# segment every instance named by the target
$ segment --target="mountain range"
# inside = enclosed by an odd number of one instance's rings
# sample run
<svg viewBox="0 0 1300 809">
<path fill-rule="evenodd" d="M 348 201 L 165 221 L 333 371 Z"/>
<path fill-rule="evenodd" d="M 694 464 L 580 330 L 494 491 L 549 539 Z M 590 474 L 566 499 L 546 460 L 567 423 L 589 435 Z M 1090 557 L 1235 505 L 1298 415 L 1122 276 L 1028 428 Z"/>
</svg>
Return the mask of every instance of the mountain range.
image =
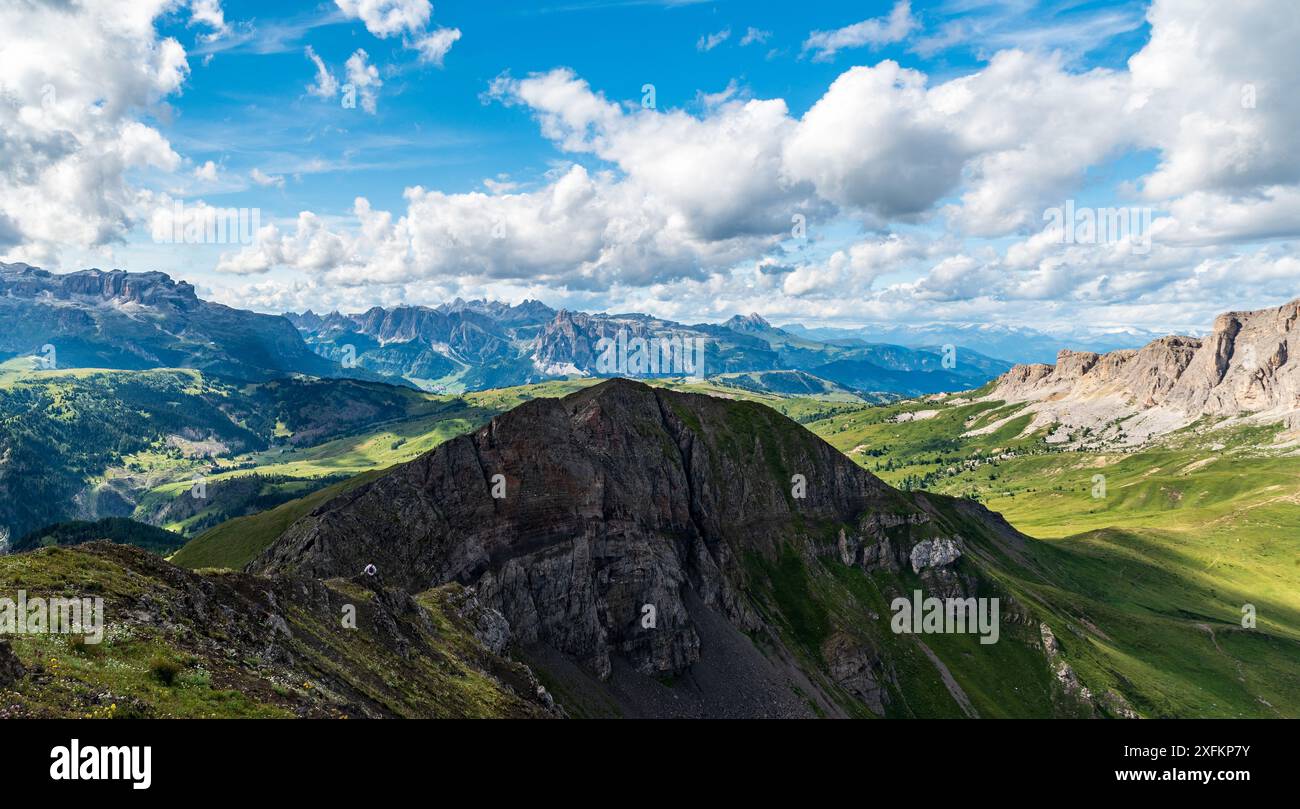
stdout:
<svg viewBox="0 0 1300 809">
<path fill-rule="evenodd" d="M 41 367 L 120 369 L 191 368 L 231 379 L 261 381 L 291 375 L 369 379 L 451 393 L 519 385 L 572 376 L 695 376 L 758 372 L 798 371 L 850 390 L 868 394 L 912 395 L 974 388 L 1011 366 L 960 345 L 917 347 L 849 341 L 840 343 L 818 341 L 776 328 L 756 314 L 716 324 L 685 325 L 643 314 L 591 314 L 552 309 L 535 300 L 513 305 L 496 302 L 456 300 L 436 306 L 374 307 L 362 313 L 264 315 L 201 300 L 191 285 L 159 272 L 133 273 L 92 269 L 59 275 L 23 264 L 0 264 L 0 361 L 29 354 Z M 659 365 L 655 350 L 676 340 L 697 348 L 699 366 Z M 613 344 L 618 346 L 623 362 L 610 364 Z M 655 361 L 639 371 L 634 365 L 639 357 Z"/>
<path fill-rule="evenodd" d="M 890 343 L 911 346 L 939 346 L 948 344 L 962 346 L 978 346 L 981 353 L 1018 363 L 1051 363 L 1062 349 L 1105 351 L 1139 347 L 1162 335 L 1135 327 L 1101 330 L 1083 329 L 1067 334 L 1052 334 L 1022 326 L 1009 326 L 997 323 L 937 323 L 918 325 L 891 323 L 873 323 L 856 328 L 808 327 L 798 324 L 788 324 L 782 327 L 787 332 L 811 339 L 832 343 Z"/>
<path fill-rule="evenodd" d="M 5 671 L 38 671 L 3 684 L 8 715 L 95 715 L 106 698 L 137 715 L 504 716 L 1294 716 L 1293 672 L 1300 663 L 1300 607 L 1293 596 L 1296 483 L 1288 435 L 1298 400 L 1291 358 L 1300 301 L 1272 309 L 1221 315 L 1207 338 L 1165 337 L 1135 351 L 1061 353 L 1056 365 L 1016 365 L 977 389 L 873 404 L 811 372 L 783 369 L 640 382 L 582 377 L 451 397 L 364 380 L 293 376 L 255 383 L 195 370 L 61 370 L 0 363 L 0 492 L 17 554 L 0 557 L 0 579 L 38 593 L 93 579 L 133 640 L 92 656 L 27 638 L 0 652 Z M 640 315 L 519 312 L 517 307 L 465 302 L 436 310 L 376 311 L 375 323 L 405 324 L 411 345 L 441 316 L 477 338 L 515 329 L 510 340 L 480 339 L 485 352 L 536 349 L 547 326 L 567 336 L 547 343 L 586 361 L 609 330 L 661 335 L 666 322 Z M 899 632 L 891 613 L 919 589 L 927 598 L 999 601 L 996 643 L 970 633 Z M 688 330 L 730 340 L 743 350 L 795 357 L 822 347 L 752 316 Z M 55 519 L 130 515 L 175 532 L 168 534 L 123 519 L 58 526 Z M 168 562 L 101 538 L 175 551 Z M 50 672 L 40 662 L 72 654 L 77 665 Z M 1259 629 L 1241 622 L 1242 604 L 1259 613 Z M 89 305 L 87 292 L 73 292 L 68 308 Z M 352 607 L 361 631 L 337 622 Z"/>
<path fill-rule="evenodd" d="M 514 306 L 492 302 L 459 300 L 436 307 L 405 306 L 389 309 L 376 307 L 359 314 L 287 314 L 311 347 L 325 357 L 389 377 L 399 377 L 428 389 L 454 392 L 525 384 L 566 376 L 711 376 L 733 373 L 799 371 L 858 392 L 912 395 L 972 388 L 1011 366 L 1007 363 L 956 345 L 912 348 L 896 345 L 859 342 L 839 344 L 805 338 L 775 327 L 757 314 L 734 317 L 723 323 L 686 325 L 645 314 L 593 314 L 551 309 L 533 300 Z M 629 373 L 627 367 L 606 362 L 615 346 L 647 345 L 649 355 L 666 343 L 702 346 L 702 373 L 692 366 Z"/>
</svg>

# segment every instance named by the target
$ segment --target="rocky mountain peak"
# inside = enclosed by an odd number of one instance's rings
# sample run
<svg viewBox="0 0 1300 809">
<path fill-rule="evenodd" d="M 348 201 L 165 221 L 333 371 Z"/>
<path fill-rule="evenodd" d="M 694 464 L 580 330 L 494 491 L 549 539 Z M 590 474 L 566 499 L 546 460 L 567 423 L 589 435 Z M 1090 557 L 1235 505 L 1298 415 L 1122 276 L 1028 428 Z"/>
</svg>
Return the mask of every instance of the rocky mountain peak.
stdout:
<svg viewBox="0 0 1300 809">
<path fill-rule="evenodd" d="M 293 525 L 248 568 L 253 572 L 299 574 L 325 578 L 351 576 L 373 564 L 386 584 L 414 593 L 449 582 L 473 588 L 483 604 L 507 618 L 511 636 L 540 659 L 572 661 L 598 681 L 642 683 L 632 675 L 673 676 L 688 670 L 754 687 L 755 675 L 738 676 L 737 667 L 761 664 L 744 632 L 776 640 L 775 617 L 753 597 L 755 569 L 780 558 L 799 566 L 821 565 L 820 558 L 869 570 L 913 571 L 942 591 L 966 586 L 955 570 L 966 542 L 925 497 L 897 492 L 796 423 L 757 403 L 686 394 L 616 378 L 560 399 L 536 399 L 321 507 Z M 838 671 L 851 672 L 859 698 L 880 709 L 882 690 L 877 653 L 845 635 L 826 648 Z M 775 701 L 742 710 L 807 712 L 806 703 Z M 712 698 L 739 712 L 736 701 L 756 696 L 721 687 Z"/>
<path fill-rule="evenodd" d="M 989 398 L 1029 403 L 1036 415 L 1031 430 L 1056 420 L 1069 429 L 1127 422 L 1127 427 L 1114 427 L 1136 441 L 1183 427 L 1204 416 L 1246 416 L 1300 426 L 1300 367 L 1289 358 L 1300 345 L 1300 303 L 1300 299 L 1269 309 L 1219 314 L 1208 337 L 1166 336 L 1141 347 L 1105 353 L 1061 351 L 1056 365 L 1017 365 L 999 378 Z"/>
<path fill-rule="evenodd" d="M 757 313 L 752 313 L 746 316 L 737 315 L 724 322 L 724 326 L 735 331 L 746 332 L 750 332 L 770 330 L 772 327 L 769 322 Z"/>
</svg>

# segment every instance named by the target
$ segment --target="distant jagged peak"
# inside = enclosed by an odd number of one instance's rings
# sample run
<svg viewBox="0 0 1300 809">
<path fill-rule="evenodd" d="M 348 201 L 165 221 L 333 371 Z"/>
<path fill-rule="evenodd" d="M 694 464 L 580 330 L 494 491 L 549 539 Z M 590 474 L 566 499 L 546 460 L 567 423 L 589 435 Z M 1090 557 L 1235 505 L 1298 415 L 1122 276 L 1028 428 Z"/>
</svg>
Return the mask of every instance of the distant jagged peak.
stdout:
<svg viewBox="0 0 1300 809">
<path fill-rule="evenodd" d="M 459 296 L 452 300 L 435 305 L 404 303 L 372 306 L 364 311 L 341 314 L 336 310 L 323 320 L 340 317 L 355 321 L 370 319 L 382 319 L 394 315 L 402 317 L 419 316 L 456 317 L 471 316 L 481 316 L 506 323 L 529 322 L 540 322 L 551 318 L 556 312 L 540 301 L 530 299 L 514 304 L 486 299 L 465 300 Z M 316 323 L 320 318 L 308 310 L 300 314 L 287 313 L 297 323 Z"/>
<path fill-rule="evenodd" d="M 319 329 L 326 319 L 317 314 L 312 309 L 308 309 L 300 314 L 292 312 L 286 312 L 283 316 L 287 319 L 297 328 L 301 329 L 314 330 Z"/>
<path fill-rule="evenodd" d="M 757 313 L 751 313 L 745 316 L 736 315 L 726 321 L 721 325 L 734 331 L 749 332 L 770 330 L 773 328 L 770 322 Z"/>
</svg>

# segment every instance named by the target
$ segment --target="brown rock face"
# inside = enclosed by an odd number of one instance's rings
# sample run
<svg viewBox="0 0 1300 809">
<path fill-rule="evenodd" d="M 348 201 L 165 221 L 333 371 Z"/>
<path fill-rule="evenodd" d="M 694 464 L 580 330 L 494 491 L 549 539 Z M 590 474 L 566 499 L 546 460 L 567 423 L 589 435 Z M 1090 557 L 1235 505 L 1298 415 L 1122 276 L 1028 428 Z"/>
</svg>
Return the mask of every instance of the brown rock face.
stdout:
<svg viewBox="0 0 1300 809">
<path fill-rule="evenodd" d="M 1300 299 L 1272 309 L 1221 314 L 1216 320 L 1212 332 L 1204 339 L 1176 336 L 1162 338 L 1137 351 L 1118 351 L 1103 355 L 1063 351 L 1055 367 L 1039 365 L 1016 366 L 1000 378 L 990 398 L 1033 403 L 1035 409 L 1070 426 L 1091 426 L 1142 415 L 1154 434 L 1180 428 L 1204 415 L 1231 416 L 1254 414 L 1294 422 L 1300 407 L 1300 367 L 1288 361 L 1300 343 Z"/>
<path fill-rule="evenodd" d="M 755 569 L 812 570 L 824 559 L 869 570 L 912 573 L 915 547 L 941 538 L 948 553 L 933 555 L 921 578 L 945 593 L 969 589 L 967 575 L 956 572 L 962 539 L 925 497 L 895 491 L 794 422 L 756 403 L 679 393 L 615 379 L 569 397 L 532 401 L 323 507 L 295 524 L 249 567 L 254 572 L 291 572 L 318 577 L 352 576 L 373 563 L 386 584 L 414 592 L 451 581 L 474 587 L 480 602 L 506 616 L 514 640 L 555 650 L 604 680 L 624 661 L 640 674 L 677 675 L 700 661 L 705 647 L 723 648 L 737 638 L 753 653 L 741 631 L 776 638 L 772 613 L 753 598 Z M 812 654 L 834 663 L 833 678 L 871 706 L 886 698 L 871 684 L 889 679 L 877 649 L 861 638 L 830 637 Z"/>
</svg>

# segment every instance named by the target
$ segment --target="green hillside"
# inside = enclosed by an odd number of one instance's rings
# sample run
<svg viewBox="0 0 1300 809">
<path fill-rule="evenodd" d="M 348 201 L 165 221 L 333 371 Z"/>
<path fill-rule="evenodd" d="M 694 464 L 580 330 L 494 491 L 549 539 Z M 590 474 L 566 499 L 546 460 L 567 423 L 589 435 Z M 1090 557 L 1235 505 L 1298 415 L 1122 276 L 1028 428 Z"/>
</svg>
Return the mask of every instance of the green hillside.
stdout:
<svg viewBox="0 0 1300 809">
<path fill-rule="evenodd" d="M 962 433 L 1013 415 L 1016 407 L 947 396 L 937 401 L 917 401 L 837 415 L 808 426 L 890 483 L 973 497 L 1004 516 L 1021 531 L 1040 539 L 1029 548 L 1055 582 L 1049 587 L 1013 579 L 1010 583 L 1069 618 L 1066 632 L 1056 634 L 1077 673 L 1085 682 L 1113 686 L 1146 716 L 1300 716 L 1300 548 L 1300 461 L 1285 446 L 1273 446 L 1281 427 L 1198 424 L 1137 451 L 1079 452 L 1055 449 L 1043 440 L 1050 429 L 1022 436 L 1030 417 L 1013 418 L 994 434 L 966 437 Z M 1241 626 L 1246 605 L 1254 608 L 1255 629 Z"/>
<path fill-rule="evenodd" d="M 52 525 L 31 533 L 12 544 L 11 551 L 16 553 L 44 547 L 61 546 L 72 546 L 100 540 L 135 546 L 164 556 L 173 552 L 186 543 L 184 537 L 172 532 L 124 518 L 107 518 L 93 522 L 74 521 Z"/>
<path fill-rule="evenodd" d="M 305 497 L 295 499 L 268 510 L 226 521 L 192 539 L 170 558 L 177 565 L 193 569 L 216 568 L 238 570 L 249 562 L 294 522 L 328 500 L 382 474 L 382 470 L 371 470 L 315 492 Z"/>
<path fill-rule="evenodd" d="M 49 548 L 0 558 L 0 590 L 24 589 L 31 596 L 103 597 L 104 634 L 23 633 L 5 641 L 0 650 L 26 674 L 16 682 L 0 683 L 0 718 L 192 718 L 543 717 L 552 715 L 539 697 L 537 683 L 522 666 L 491 653 L 474 638 L 472 625 L 458 614 L 462 593 L 454 584 L 413 597 L 376 587 L 370 581 L 269 579 L 230 573 L 199 574 L 181 570 L 156 557 L 129 546 L 94 543 L 73 548 Z M 340 620 L 352 611 L 355 629 Z"/>
<path fill-rule="evenodd" d="M 0 546 L 43 526 L 75 518 L 130 517 L 190 536 L 230 518 L 262 510 L 357 473 L 415 457 L 447 437 L 469 429 L 491 416 L 462 400 L 425 394 L 406 388 L 357 380 L 292 378 L 252 384 L 233 382 L 192 370 L 35 370 L 20 358 L 0 367 Z M 231 479 L 258 474 L 257 484 L 229 485 Z"/>
</svg>

